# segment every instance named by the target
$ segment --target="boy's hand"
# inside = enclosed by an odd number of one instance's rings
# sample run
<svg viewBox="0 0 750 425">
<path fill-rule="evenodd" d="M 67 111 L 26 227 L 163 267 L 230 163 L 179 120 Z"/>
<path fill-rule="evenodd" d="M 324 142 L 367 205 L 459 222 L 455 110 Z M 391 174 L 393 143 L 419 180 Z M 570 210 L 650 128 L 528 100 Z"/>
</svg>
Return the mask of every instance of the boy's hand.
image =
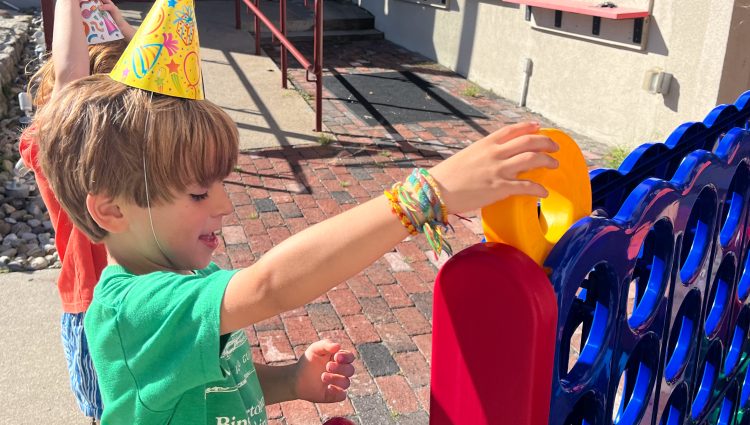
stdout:
<svg viewBox="0 0 750 425">
<path fill-rule="evenodd" d="M 311 344 L 297 363 L 293 385 L 296 398 L 314 402 L 330 403 L 343 401 L 346 397 L 346 390 L 350 385 L 350 378 L 354 373 L 354 367 L 352 363 L 354 359 L 353 353 L 341 349 L 341 345 L 328 340 L 323 340 Z"/>
<path fill-rule="evenodd" d="M 547 197 L 547 191 L 539 184 L 526 180 L 520 180 L 516 177 L 521 173 L 537 168 L 546 168 L 553 169 L 558 166 L 557 161 L 545 153 L 558 151 L 557 145 L 548 137 L 535 134 L 539 129 L 539 124 L 526 122 L 505 127 L 472 144 L 429 170 L 440 187 L 442 196 L 449 213 L 458 213 L 476 209 L 513 195 L 529 195 L 539 197 Z"/>
</svg>

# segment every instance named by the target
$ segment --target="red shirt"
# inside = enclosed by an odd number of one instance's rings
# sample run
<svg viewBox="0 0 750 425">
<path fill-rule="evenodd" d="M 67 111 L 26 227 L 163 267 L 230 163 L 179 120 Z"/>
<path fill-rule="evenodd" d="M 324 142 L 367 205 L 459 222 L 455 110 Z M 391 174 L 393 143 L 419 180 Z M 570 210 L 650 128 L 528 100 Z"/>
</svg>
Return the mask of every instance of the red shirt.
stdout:
<svg viewBox="0 0 750 425">
<path fill-rule="evenodd" d="M 94 288 L 98 281 L 103 268 L 107 265 L 107 253 L 104 245 L 91 242 L 86 235 L 74 226 L 70 218 L 60 205 L 38 163 L 39 146 L 32 136 L 35 128 L 29 127 L 21 134 L 19 149 L 24 163 L 34 171 L 40 194 L 48 210 L 51 222 L 55 231 L 55 243 L 62 266 L 58 280 L 58 288 L 64 312 L 69 313 L 78 313 L 86 311 L 91 302 Z"/>
</svg>

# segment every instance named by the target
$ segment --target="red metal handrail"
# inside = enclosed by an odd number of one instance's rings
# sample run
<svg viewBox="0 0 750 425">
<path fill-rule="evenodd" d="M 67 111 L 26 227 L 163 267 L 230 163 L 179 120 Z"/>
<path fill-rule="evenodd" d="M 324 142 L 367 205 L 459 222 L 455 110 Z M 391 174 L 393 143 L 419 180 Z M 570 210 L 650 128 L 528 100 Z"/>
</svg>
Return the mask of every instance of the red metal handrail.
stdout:
<svg viewBox="0 0 750 425">
<path fill-rule="evenodd" d="M 47 51 L 50 51 L 52 46 L 53 29 L 54 25 L 54 16 L 55 0 L 41 0 L 41 4 L 43 23 L 43 27 L 46 47 Z"/>
<path fill-rule="evenodd" d="M 323 51 L 323 0 L 314 0 L 314 55 L 312 64 L 286 37 L 286 0 L 280 0 L 279 7 L 280 17 L 279 15 L 280 29 L 276 27 L 266 15 L 260 10 L 258 0 L 235 0 L 235 7 L 236 29 L 241 29 L 241 1 L 254 13 L 255 45 L 256 55 L 260 55 L 260 21 L 262 21 L 281 45 L 280 59 L 282 78 L 282 87 L 287 89 L 287 52 L 291 53 L 299 62 L 306 71 L 306 80 L 315 82 L 316 86 L 315 101 L 315 108 L 316 118 L 315 131 L 322 132 L 322 73 Z M 310 80 L 310 73 L 314 74 L 315 80 Z"/>
</svg>

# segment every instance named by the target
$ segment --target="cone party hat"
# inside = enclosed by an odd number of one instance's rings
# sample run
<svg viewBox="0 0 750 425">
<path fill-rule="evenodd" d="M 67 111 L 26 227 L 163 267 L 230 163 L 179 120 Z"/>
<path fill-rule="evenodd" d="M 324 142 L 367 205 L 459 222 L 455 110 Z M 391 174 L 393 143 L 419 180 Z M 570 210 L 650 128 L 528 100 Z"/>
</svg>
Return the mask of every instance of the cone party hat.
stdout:
<svg viewBox="0 0 750 425">
<path fill-rule="evenodd" d="M 124 36 L 108 11 L 101 9 L 101 4 L 100 0 L 88 0 L 80 3 L 81 13 L 85 34 L 88 44 L 98 44 L 123 39 Z"/>
<path fill-rule="evenodd" d="M 111 78 L 130 86 L 153 92 L 171 96 L 200 100 L 204 98 L 202 76 L 200 66 L 199 41 L 193 0 L 157 0 L 151 9 L 116 65 L 110 74 Z"/>
</svg>

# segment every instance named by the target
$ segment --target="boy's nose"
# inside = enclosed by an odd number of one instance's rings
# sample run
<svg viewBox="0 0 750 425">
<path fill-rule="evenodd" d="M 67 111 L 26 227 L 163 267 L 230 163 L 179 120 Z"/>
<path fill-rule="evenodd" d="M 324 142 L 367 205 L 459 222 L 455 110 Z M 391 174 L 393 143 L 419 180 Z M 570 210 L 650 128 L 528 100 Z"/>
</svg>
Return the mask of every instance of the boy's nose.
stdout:
<svg viewBox="0 0 750 425">
<path fill-rule="evenodd" d="M 222 184 L 217 197 L 217 202 L 215 211 L 217 216 L 225 216 L 233 212 L 233 205 L 229 197 L 224 189 Z"/>
</svg>

